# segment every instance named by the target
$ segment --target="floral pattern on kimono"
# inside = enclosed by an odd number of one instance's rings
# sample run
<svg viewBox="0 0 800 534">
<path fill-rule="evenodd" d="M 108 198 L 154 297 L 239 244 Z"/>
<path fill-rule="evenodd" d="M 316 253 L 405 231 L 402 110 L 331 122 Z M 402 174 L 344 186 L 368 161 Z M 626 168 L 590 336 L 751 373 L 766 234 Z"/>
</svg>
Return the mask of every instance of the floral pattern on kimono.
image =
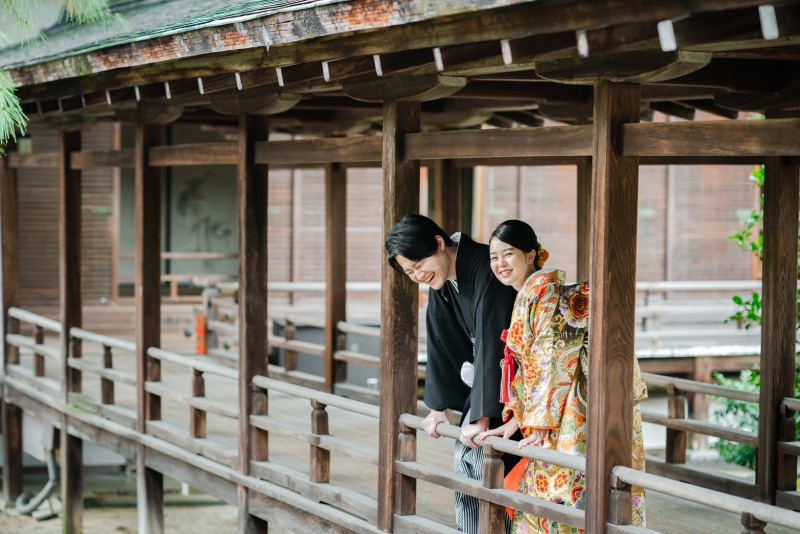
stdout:
<svg viewBox="0 0 800 534">
<path fill-rule="evenodd" d="M 565 285 L 565 272 L 556 270 L 541 270 L 532 274 L 518 293 L 506 339 L 507 351 L 515 359 L 517 366 L 503 414 L 505 420 L 515 417 L 524 436 L 529 437 L 536 429 L 548 429 L 549 433 L 542 446 L 564 453 L 585 456 L 587 431 L 586 420 L 586 406 L 588 367 L 589 284 L 585 283 Z M 537 498 L 585 510 L 585 473 L 540 461 L 531 460 L 523 476 L 519 491 Z M 644 470 L 644 451 L 639 403 L 647 398 L 647 390 L 638 365 L 634 360 L 633 395 L 634 402 L 632 467 Z M 542 517 L 515 511 L 512 528 L 513 533 L 578 533 L 582 530 Z M 645 526 L 644 489 L 633 487 L 633 524 Z"/>
</svg>

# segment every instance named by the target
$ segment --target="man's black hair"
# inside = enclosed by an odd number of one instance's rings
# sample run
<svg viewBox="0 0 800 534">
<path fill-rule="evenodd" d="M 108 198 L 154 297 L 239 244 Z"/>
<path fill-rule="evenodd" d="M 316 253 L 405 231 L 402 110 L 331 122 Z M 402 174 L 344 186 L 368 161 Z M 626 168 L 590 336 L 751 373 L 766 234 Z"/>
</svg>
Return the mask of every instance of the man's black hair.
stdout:
<svg viewBox="0 0 800 534">
<path fill-rule="evenodd" d="M 385 247 L 388 253 L 388 261 L 391 267 L 400 272 L 404 272 L 403 268 L 397 263 L 396 256 L 400 255 L 412 261 L 418 261 L 433 255 L 436 251 L 438 246 L 436 239 L 437 235 L 442 237 L 446 246 L 455 246 L 451 239 L 442 228 L 429 218 L 418 214 L 412 214 L 404 217 L 389 231 L 385 243 Z"/>
</svg>

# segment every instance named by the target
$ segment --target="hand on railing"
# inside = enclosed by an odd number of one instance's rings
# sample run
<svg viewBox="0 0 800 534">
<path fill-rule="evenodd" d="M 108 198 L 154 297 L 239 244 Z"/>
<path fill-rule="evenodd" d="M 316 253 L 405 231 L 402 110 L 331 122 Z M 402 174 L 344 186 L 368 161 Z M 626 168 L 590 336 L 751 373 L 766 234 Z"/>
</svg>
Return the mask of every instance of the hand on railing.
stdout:
<svg viewBox="0 0 800 534">
<path fill-rule="evenodd" d="M 444 412 L 432 410 L 422 421 L 422 425 L 426 433 L 430 436 L 437 439 L 441 436 L 437 432 L 436 427 L 441 423 L 450 424 Z"/>
</svg>

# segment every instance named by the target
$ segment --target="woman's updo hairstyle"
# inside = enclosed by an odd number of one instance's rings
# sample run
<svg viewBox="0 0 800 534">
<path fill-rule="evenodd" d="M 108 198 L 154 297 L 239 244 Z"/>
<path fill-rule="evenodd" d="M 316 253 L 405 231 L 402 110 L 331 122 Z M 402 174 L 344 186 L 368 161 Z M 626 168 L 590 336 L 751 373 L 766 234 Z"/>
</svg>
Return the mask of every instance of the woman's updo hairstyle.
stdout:
<svg viewBox="0 0 800 534">
<path fill-rule="evenodd" d="M 536 252 L 535 267 L 540 270 L 550 255 L 546 250 L 542 248 L 534 231 L 531 226 L 523 221 L 515 219 L 511 219 L 500 224 L 492 233 L 490 237 L 490 241 L 495 238 L 527 253 L 532 251 Z"/>
</svg>

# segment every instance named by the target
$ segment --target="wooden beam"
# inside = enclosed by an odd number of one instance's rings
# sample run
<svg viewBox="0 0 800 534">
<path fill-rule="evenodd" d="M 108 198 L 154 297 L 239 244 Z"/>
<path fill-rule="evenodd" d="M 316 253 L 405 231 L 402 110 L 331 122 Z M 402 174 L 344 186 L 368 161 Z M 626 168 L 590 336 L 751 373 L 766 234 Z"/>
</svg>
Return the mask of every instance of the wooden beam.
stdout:
<svg viewBox="0 0 800 534">
<path fill-rule="evenodd" d="M 800 119 L 786 119 L 688 122 L 636 124 L 623 125 L 623 152 L 624 156 L 696 157 L 733 157 L 800 156 L 800 145 L 797 141 L 800 136 Z"/>
<path fill-rule="evenodd" d="M 395 512 L 398 478 L 394 466 L 397 453 L 396 445 L 399 431 L 398 417 L 404 413 L 416 413 L 416 393 L 418 289 L 407 277 L 389 267 L 384 249 L 382 265 L 381 318 L 381 345 L 380 378 L 381 396 L 379 426 L 378 528 L 385 532 L 392 532 L 392 518 Z M 383 236 L 405 215 L 419 212 L 419 162 L 410 159 L 404 151 L 404 140 L 409 134 L 417 132 L 420 126 L 420 105 L 416 103 L 389 102 L 384 103 L 383 136 L 383 179 L 384 211 Z"/>
<path fill-rule="evenodd" d="M 10 164 L 9 156 L 16 147 L 12 140 L 2 148 L 6 151 L 0 162 L 0 237 L 2 280 L 2 304 L 0 326 L 2 338 L 3 356 L 2 366 L 4 375 L 9 363 L 18 363 L 19 357 L 17 350 L 6 342 L 6 335 L 10 333 L 18 333 L 18 324 L 11 321 L 8 315 L 9 307 L 19 306 L 19 236 L 17 172 Z M 22 411 L 20 407 L 8 403 L 6 398 L 0 394 L 0 430 L 2 434 L 3 458 L 3 496 L 6 502 L 13 502 L 23 491 L 22 467 L 23 450 L 22 443 Z"/>
<path fill-rule="evenodd" d="M 758 468 L 756 476 L 758 501 L 775 504 L 776 491 L 796 490 L 796 477 L 797 457 L 781 459 L 776 445 L 782 439 L 784 429 L 790 424 L 794 427 L 795 421 L 791 412 L 787 413 L 782 408 L 783 398 L 795 398 L 795 390 L 798 254 L 798 222 L 800 185 L 800 165 L 788 163 L 780 158 L 769 158 L 765 166 L 764 193 L 764 208 L 763 303 L 761 349 L 761 387 L 759 405 L 760 416 L 758 429 L 759 443 L 757 453 Z"/>
<path fill-rule="evenodd" d="M 577 251 L 576 280 L 580 281 L 589 280 L 591 272 L 592 215 L 592 176 L 592 157 L 579 158 L 576 168 L 577 189 L 576 193 L 577 213 L 577 234 L 576 245 Z"/>
<path fill-rule="evenodd" d="M 489 153 L 495 158 L 530 156 L 549 156 L 555 154 L 562 156 L 588 156 L 592 154 L 592 125 L 552 127 L 533 129 L 491 129 L 456 131 L 411 134 L 406 137 L 406 150 L 409 158 L 422 160 L 453 159 L 484 157 Z"/>
<path fill-rule="evenodd" d="M 137 431 L 145 434 L 147 422 L 161 419 L 160 396 L 147 393 L 144 386 L 147 381 L 160 381 L 160 361 L 148 356 L 147 351 L 150 347 L 160 347 L 161 339 L 160 277 L 161 273 L 161 194 L 163 171 L 150 165 L 149 154 L 152 147 L 161 145 L 165 138 L 163 126 L 139 123 L 135 128 L 134 152 L 135 198 L 135 277 L 137 392 Z M 146 466 L 146 448 L 140 444 L 137 448 L 137 500 L 138 532 L 158 534 L 163 533 L 163 475 Z"/>
<path fill-rule="evenodd" d="M 164 146 L 154 146 L 149 149 L 149 165 L 155 167 L 186 166 L 217 165 L 232 165 L 237 163 L 236 148 L 235 142 L 221 142 L 219 143 L 204 143 Z"/>
<path fill-rule="evenodd" d="M 8 164 L 9 168 L 20 169 L 24 168 L 35 169 L 41 168 L 46 169 L 58 169 L 60 162 L 59 157 L 59 152 L 46 152 L 26 154 L 22 154 L 8 150 Z"/>
<path fill-rule="evenodd" d="M 85 151 L 72 154 L 71 164 L 73 169 L 80 170 L 106 168 L 134 168 L 134 151 L 130 149 L 119 150 Z"/>
<path fill-rule="evenodd" d="M 325 164 L 329 162 L 379 162 L 381 158 L 381 136 L 355 136 L 343 138 L 321 138 L 305 140 L 284 141 L 265 143 L 257 143 L 256 148 L 256 163 L 265 164 L 312 163 Z"/>
<path fill-rule="evenodd" d="M 668 52 L 687 48 L 707 50 L 727 49 L 734 49 L 741 46 L 743 42 L 763 39 L 757 7 L 746 7 L 742 9 L 729 9 L 717 12 L 696 13 L 689 16 L 674 20 L 664 20 L 658 23 L 658 30 L 661 49 Z M 718 42 L 725 43 L 719 46 Z"/>
<path fill-rule="evenodd" d="M 268 453 L 266 434 L 250 426 L 250 415 L 267 415 L 267 393 L 254 391 L 252 384 L 253 377 L 268 375 L 268 361 L 266 356 L 268 332 L 267 327 L 268 225 L 267 207 L 268 203 L 268 166 L 255 164 L 256 143 L 268 141 L 269 125 L 266 118 L 243 114 L 239 116 L 238 163 L 237 183 L 239 234 L 239 359 L 239 472 L 249 476 L 251 461 L 266 461 Z M 267 532 L 266 522 L 253 515 L 249 509 L 249 490 L 242 484 L 237 489 L 239 508 L 239 531 L 248 533 Z"/>
<path fill-rule="evenodd" d="M 325 179 L 326 261 L 326 294 L 325 337 L 325 387 L 328 392 L 333 392 L 335 384 L 346 379 L 346 362 L 337 362 L 334 358 L 335 351 L 345 349 L 338 334 L 338 323 L 346 320 L 347 241 L 347 169 L 340 163 L 331 163 L 326 166 Z"/>
<path fill-rule="evenodd" d="M 270 115 L 282 113 L 294 107 L 302 99 L 300 94 L 275 91 L 271 92 L 263 90 L 263 88 L 242 91 L 234 90 L 215 96 L 211 102 L 211 108 L 218 113 L 223 114 L 238 115 L 242 113 L 261 115 Z"/>
<path fill-rule="evenodd" d="M 62 356 L 60 401 L 67 402 L 71 392 L 81 392 L 81 373 L 67 365 L 70 357 L 80 358 L 80 343 L 71 343 L 70 328 L 82 326 L 81 278 L 81 212 L 82 179 L 81 172 L 70 167 L 71 155 L 81 150 L 81 133 L 61 131 L 60 136 L 60 174 L 59 251 L 60 322 L 62 327 L 60 338 L 60 351 Z M 62 413 L 60 437 L 61 460 L 61 492 L 64 505 L 62 523 L 64 532 L 77 533 L 83 532 L 83 467 L 82 440 L 68 433 L 68 416 Z"/>
<path fill-rule="evenodd" d="M 627 157 L 622 154 L 622 130 L 624 124 L 637 122 L 639 117 L 639 85 L 601 81 L 595 87 L 594 193 L 591 279 L 590 353 L 592 358 L 587 404 L 587 493 L 586 532 L 604 532 L 609 516 L 611 470 L 616 465 L 630 466 L 632 450 L 632 393 L 634 354 L 638 165 L 636 157 Z"/>
</svg>

